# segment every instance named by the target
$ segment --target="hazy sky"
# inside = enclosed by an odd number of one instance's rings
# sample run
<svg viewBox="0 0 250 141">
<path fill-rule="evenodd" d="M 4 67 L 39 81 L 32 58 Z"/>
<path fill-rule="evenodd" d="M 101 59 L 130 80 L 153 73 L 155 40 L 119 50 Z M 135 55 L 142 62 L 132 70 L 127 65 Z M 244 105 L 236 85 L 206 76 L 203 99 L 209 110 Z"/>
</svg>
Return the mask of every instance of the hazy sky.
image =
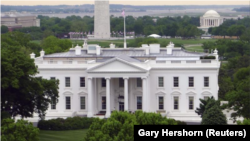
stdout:
<svg viewBox="0 0 250 141">
<path fill-rule="evenodd" d="M 115 4 L 134 5 L 250 5 L 250 0 L 125 0 L 127 1 L 121 0 L 110 0 L 110 4 Z M 60 4 L 73 5 L 92 4 L 94 4 L 94 0 L 71 0 L 73 1 L 67 0 L 45 0 L 41 1 L 41 0 L 16 0 L 1 0 L 1 4 L 6 5 L 62 5 Z"/>
</svg>

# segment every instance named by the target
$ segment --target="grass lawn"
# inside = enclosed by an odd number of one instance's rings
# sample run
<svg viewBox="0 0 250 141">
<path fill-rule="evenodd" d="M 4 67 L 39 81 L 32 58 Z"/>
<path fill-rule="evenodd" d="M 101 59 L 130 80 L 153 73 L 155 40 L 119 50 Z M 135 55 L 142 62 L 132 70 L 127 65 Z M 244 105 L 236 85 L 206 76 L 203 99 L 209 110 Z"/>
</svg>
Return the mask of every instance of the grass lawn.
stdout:
<svg viewBox="0 0 250 141">
<path fill-rule="evenodd" d="M 44 130 L 40 130 L 40 141 L 79 141 L 83 140 L 83 139 L 86 135 L 87 129 L 84 129 L 80 130 L 74 130 L 58 131 L 52 131 Z"/>
<path fill-rule="evenodd" d="M 193 51 L 199 52 L 203 52 L 203 48 L 200 46 L 190 46 L 192 47 L 188 47 L 184 48 L 188 51 L 190 51 L 195 52 Z"/>
</svg>

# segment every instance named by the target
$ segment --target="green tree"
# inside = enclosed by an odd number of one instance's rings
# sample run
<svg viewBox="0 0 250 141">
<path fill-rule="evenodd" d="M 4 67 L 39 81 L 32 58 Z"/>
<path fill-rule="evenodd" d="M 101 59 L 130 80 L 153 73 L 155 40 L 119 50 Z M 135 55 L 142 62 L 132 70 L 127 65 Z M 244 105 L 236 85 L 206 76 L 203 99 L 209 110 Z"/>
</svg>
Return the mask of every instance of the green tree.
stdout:
<svg viewBox="0 0 250 141">
<path fill-rule="evenodd" d="M 156 125 L 175 125 L 179 124 L 173 119 L 169 119 L 165 117 L 163 117 L 159 114 L 153 113 L 148 113 L 140 111 L 136 111 L 135 114 L 131 114 L 127 112 L 123 112 L 113 111 L 110 118 L 106 119 L 96 119 L 91 125 L 84 140 L 87 141 L 100 141 L 98 140 L 107 141 L 122 141 L 120 140 L 127 141 L 133 141 L 134 139 L 134 125 L 143 125 L 147 124 Z"/>
<path fill-rule="evenodd" d="M 240 36 L 240 39 L 249 43 L 250 43 L 250 28 L 246 29 L 244 33 Z"/>
<path fill-rule="evenodd" d="M 46 54 L 48 54 L 60 52 L 66 51 L 70 48 L 72 44 L 71 40 L 66 39 L 62 40 L 59 39 L 54 36 L 50 36 L 42 40 L 41 46 L 44 50 Z"/>
<path fill-rule="evenodd" d="M 26 45 L 30 42 L 30 38 L 31 39 L 29 34 L 22 33 L 22 32 L 15 31 L 13 32 L 9 32 L 4 35 L 8 37 L 13 41 L 11 42 L 15 41 L 18 42 L 20 46 L 28 46 Z"/>
<path fill-rule="evenodd" d="M 57 102 L 58 94 L 58 87 L 59 81 L 48 80 L 40 77 L 34 77 L 38 72 L 33 59 L 23 53 L 19 47 L 13 46 L 8 46 L 1 49 L 1 69 L 2 67 L 1 74 L 1 111 L 7 112 L 12 117 L 19 115 L 22 117 L 32 117 L 34 113 L 38 113 L 41 118 L 45 115 L 45 112 L 48 108 L 48 104 L 52 102 L 52 99 L 56 99 Z"/>
<path fill-rule="evenodd" d="M 228 106 L 236 112 L 232 113 L 231 117 L 234 119 L 235 122 L 236 118 L 241 116 L 245 118 L 250 118 L 250 78 L 250 66 L 246 68 L 240 68 L 233 76 L 233 81 L 235 88 L 234 90 L 227 93 L 226 94 L 225 98 L 229 101 Z"/>
<path fill-rule="evenodd" d="M 4 141 L 39 141 L 39 129 L 33 126 L 32 123 L 29 122 L 24 120 L 19 120 L 15 123 L 13 119 L 5 119 L 1 121 L 1 140 Z"/>
<path fill-rule="evenodd" d="M 3 25 L 1 27 L 1 34 L 6 33 L 9 31 L 7 26 Z"/>
<path fill-rule="evenodd" d="M 250 125 L 250 119 L 245 119 L 241 122 L 242 121 L 237 121 L 237 125 Z"/>
<path fill-rule="evenodd" d="M 223 114 L 221 109 L 219 105 L 220 104 L 216 104 L 219 103 L 213 99 L 210 99 L 206 105 L 205 108 L 204 114 L 202 115 L 202 119 L 201 124 L 204 125 L 225 125 L 227 124 L 227 120 L 225 115 Z"/>
<path fill-rule="evenodd" d="M 46 38 L 50 36 L 54 36 L 55 35 L 54 32 L 53 32 L 50 30 L 45 30 L 43 33 L 43 38 Z"/>
<path fill-rule="evenodd" d="M 214 100 L 213 96 L 210 98 L 209 96 L 207 100 L 203 99 L 199 99 L 200 101 L 200 107 L 198 108 L 196 108 L 195 113 L 196 113 L 201 116 L 202 119 L 205 109 L 205 108 L 207 104 L 210 100 Z"/>
</svg>

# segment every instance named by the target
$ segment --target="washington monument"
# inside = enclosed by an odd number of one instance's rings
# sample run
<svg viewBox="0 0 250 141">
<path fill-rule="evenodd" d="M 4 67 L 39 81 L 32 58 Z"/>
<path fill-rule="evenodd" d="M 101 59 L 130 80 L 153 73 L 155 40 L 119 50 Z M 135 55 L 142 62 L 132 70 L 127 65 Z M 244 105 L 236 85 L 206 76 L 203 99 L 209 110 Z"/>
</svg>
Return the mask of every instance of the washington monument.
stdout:
<svg viewBox="0 0 250 141">
<path fill-rule="evenodd" d="M 106 1 L 95 0 L 94 18 L 94 38 L 103 39 L 111 38 L 110 37 L 110 22 L 109 5 L 109 1 L 106 0 Z"/>
</svg>

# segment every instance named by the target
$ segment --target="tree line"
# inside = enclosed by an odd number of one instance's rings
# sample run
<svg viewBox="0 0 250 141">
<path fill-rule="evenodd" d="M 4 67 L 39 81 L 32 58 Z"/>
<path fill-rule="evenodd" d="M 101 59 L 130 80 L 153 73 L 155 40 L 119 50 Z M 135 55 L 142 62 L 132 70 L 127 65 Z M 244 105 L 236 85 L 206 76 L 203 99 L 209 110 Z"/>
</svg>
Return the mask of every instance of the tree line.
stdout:
<svg viewBox="0 0 250 141">
<path fill-rule="evenodd" d="M 164 18 L 145 16 L 136 18 L 132 16 L 126 16 L 126 32 L 135 32 L 135 35 L 142 35 L 146 36 L 152 34 L 156 34 L 168 36 L 181 36 L 185 38 L 189 38 L 201 35 L 203 32 L 196 27 L 199 26 L 199 17 L 192 17 L 186 16 L 182 17 L 164 17 Z M 40 27 L 26 27 L 19 29 L 15 29 L 15 31 L 19 31 L 26 34 L 30 34 L 32 40 L 40 40 L 47 37 L 51 35 L 58 36 L 61 34 L 66 34 L 70 32 L 94 32 L 94 18 L 89 16 L 82 17 L 73 15 L 74 16 L 69 16 L 64 19 L 56 17 L 52 17 L 44 16 L 39 15 L 38 17 L 40 20 Z M 124 31 L 124 21 L 123 17 L 118 17 L 110 16 L 110 21 L 111 33 L 116 32 Z"/>
<path fill-rule="evenodd" d="M 239 37 L 244 34 L 247 34 L 247 31 L 249 34 L 250 28 L 250 17 L 246 17 L 246 18 L 235 20 L 232 19 L 224 21 L 220 26 L 216 27 L 211 27 L 208 29 L 208 33 L 212 34 L 212 35 L 229 36 L 235 36 Z"/>
</svg>

